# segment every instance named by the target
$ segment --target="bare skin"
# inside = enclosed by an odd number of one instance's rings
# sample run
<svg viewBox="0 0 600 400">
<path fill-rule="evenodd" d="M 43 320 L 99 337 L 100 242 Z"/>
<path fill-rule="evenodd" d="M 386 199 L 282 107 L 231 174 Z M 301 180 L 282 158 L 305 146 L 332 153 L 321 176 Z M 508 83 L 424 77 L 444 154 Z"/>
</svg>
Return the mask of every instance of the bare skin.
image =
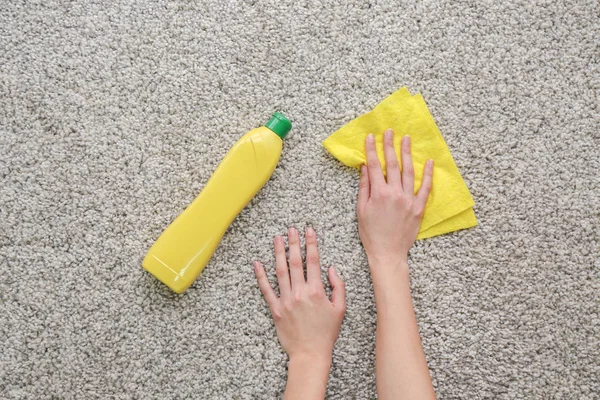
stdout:
<svg viewBox="0 0 600 400">
<path fill-rule="evenodd" d="M 343 317 L 346 309 L 344 284 L 332 266 L 329 270 L 328 275 L 333 290 L 331 300 L 326 296 L 321 278 L 319 257 L 315 232 L 312 228 L 307 228 L 305 235 L 306 247 L 306 261 L 307 279 L 304 276 L 298 231 L 291 227 L 288 231 L 289 255 L 289 266 L 287 262 L 283 238 L 277 235 L 274 240 L 276 263 L 276 271 L 280 293 L 280 297 L 276 296 L 267 279 L 264 268 L 260 262 L 255 262 L 255 271 L 260 288 L 270 308 L 279 340 L 289 357 L 288 378 L 284 400 L 300 399 L 324 399 L 332 358 L 332 352 L 339 333 Z"/>
<path fill-rule="evenodd" d="M 393 131 L 387 130 L 385 136 L 384 145 L 387 173 L 386 180 L 376 154 L 375 144 L 371 134 L 366 140 L 367 166 L 362 167 L 357 207 L 359 234 L 367 255 L 373 281 L 378 314 L 376 342 L 376 375 L 378 398 L 383 399 L 436 399 L 422 347 L 410 293 L 407 255 L 416 238 L 431 186 L 434 161 L 429 161 L 425 168 L 421 188 L 414 195 L 414 176 L 409 137 L 402 140 L 402 170 L 393 148 Z M 289 263 L 286 259 L 283 237 L 277 236 L 274 240 L 276 268 L 280 297 L 275 294 L 268 281 L 263 265 L 256 261 L 254 267 L 260 288 L 271 311 L 280 343 L 289 357 L 288 379 L 284 399 L 324 399 L 334 345 L 337 339 L 346 308 L 344 283 L 333 268 L 328 269 L 328 277 L 333 289 L 331 299 L 327 299 L 320 276 L 320 265 L 315 232 L 311 227 L 306 229 L 306 280 L 303 271 L 299 235 L 295 228 L 288 229 Z"/>
<path fill-rule="evenodd" d="M 387 130 L 384 139 L 384 152 L 386 160 L 386 180 L 376 153 L 374 140 L 371 134 L 366 140 L 367 166 L 362 167 L 357 210 L 360 237 L 367 254 L 374 287 L 377 311 L 376 358 L 376 380 L 379 399 L 436 399 L 421 343 L 418 327 L 411 299 L 409 282 L 408 253 L 416 239 L 432 184 L 433 160 L 429 160 L 426 165 L 421 186 L 418 193 L 414 195 L 414 170 L 411 155 L 410 139 L 407 135 L 402 141 L 401 159 L 402 171 L 393 148 L 393 131 Z"/>
</svg>

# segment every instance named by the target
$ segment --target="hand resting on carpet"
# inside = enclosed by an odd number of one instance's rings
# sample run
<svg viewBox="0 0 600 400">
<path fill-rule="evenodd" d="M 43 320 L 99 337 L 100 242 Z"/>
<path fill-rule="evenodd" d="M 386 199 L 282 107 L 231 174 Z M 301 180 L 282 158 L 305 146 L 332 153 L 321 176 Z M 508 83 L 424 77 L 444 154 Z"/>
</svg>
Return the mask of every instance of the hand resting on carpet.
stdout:
<svg viewBox="0 0 600 400">
<path fill-rule="evenodd" d="M 309 227 L 305 231 L 306 251 L 306 280 L 304 273 L 298 231 L 294 228 L 288 229 L 289 259 L 289 268 L 283 238 L 277 235 L 274 240 L 276 263 L 276 272 L 280 294 L 278 298 L 268 282 L 264 268 L 260 262 L 255 262 L 255 271 L 260 288 L 271 311 L 280 343 L 289 356 L 288 378 L 285 399 L 324 399 L 334 344 L 337 339 L 346 309 L 344 284 L 333 267 L 329 268 L 328 275 L 333 289 L 331 301 L 326 295 L 321 278 L 320 264 L 315 231 Z"/>
<path fill-rule="evenodd" d="M 406 136 L 402 140 L 401 163 L 397 158 L 393 148 L 393 132 L 389 130 L 385 132 L 384 149 L 386 160 L 386 177 L 377 157 L 373 135 L 368 136 L 366 142 L 367 166 L 362 166 L 357 208 L 359 234 L 367 255 L 373 281 L 377 311 L 376 358 L 376 380 L 379 399 L 434 399 L 435 395 L 421 343 L 416 318 L 413 309 L 409 283 L 408 253 L 416 238 L 431 187 L 434 160 L 427 161 L 421 186 L 415 195 L 414 188 L 414 170 L 411 155 L 410 137 Z M 331 299 L 326 296 L 321 278 L 319 257 L 315 232 L 312 228 L 306 228 L 306 279 L 303 271 L 299 233 L 295 228 L 288 229 L 289 263 L 286 259 L 284 240 L 278 235 L 274 240 L 276 271 L 280 295 L 276 295 L 269 283 L 263 265 L 256 261 L 254 267 L 260 288 L 271 311 L 280 343 L 289 357 L 288 379 L 284 399 L 323 399 L 325 395 L 333 348 L 338 336 L 346 308 L 344 284 L 333 267 L 329 268 L 328 275 L 333 289 Z"/>
</svg>

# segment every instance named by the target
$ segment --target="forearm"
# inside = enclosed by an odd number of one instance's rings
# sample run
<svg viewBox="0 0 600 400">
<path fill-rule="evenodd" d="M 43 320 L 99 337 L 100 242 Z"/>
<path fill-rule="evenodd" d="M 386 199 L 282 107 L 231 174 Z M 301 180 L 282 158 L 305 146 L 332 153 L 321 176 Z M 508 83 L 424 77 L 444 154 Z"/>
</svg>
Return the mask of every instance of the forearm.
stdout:
<svg viewBox="0 0 600 400">
<path fill-rule="evenodd" d="M 371 265 L 375 292 L 375 296 L 378 315 L 376 341 L 376 376 L 379 399 L 434 399 L 435 397 L 424 353 L 422 347 L 417 323 L 410 293 L 408 267 L 404 262 L 394 266 L 384 265 Z"/>
<path fill-rule="evenodd" d="M 288 377 L 284 400 L 321 400 L 325 398 L 325 395 L 331 362 L 331 357 L 310 357 L 300 356 L 298 357 L 291 357 L 288 368 Z"/>
</svg>

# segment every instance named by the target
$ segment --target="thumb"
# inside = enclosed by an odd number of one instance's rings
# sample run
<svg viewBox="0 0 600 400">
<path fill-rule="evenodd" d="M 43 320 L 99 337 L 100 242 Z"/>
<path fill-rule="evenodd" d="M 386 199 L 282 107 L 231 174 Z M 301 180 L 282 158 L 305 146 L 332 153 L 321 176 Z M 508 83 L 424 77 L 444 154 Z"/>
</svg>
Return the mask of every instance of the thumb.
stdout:
<svg viewBox="0 0 600 400">
<path fill-rule="evenodd" d="M 339 276 L 333 266 L 331 266 L 328 271 L 329 280 L 332 286 L 332 290 L 331 301 L 335 307 L 345 312 L 346 308 L 346 294 L 345 285 L 343 281 Z"/>
</svg>

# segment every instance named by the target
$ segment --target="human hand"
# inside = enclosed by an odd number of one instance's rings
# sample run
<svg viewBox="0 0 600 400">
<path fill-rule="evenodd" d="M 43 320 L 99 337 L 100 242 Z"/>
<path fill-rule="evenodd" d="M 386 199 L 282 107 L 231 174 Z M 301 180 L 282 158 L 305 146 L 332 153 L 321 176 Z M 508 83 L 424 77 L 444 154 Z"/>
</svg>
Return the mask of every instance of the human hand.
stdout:
<svg viewBox="0 0 600 400">
<path fill-rule="evenodd" d="M 279 299 L 268 282 L 263 265 L 258 261 L 254 263 L 255 272 L 260 288 L 271 311 L 280 343 L 290 358 L 290 364 L 299 359 L 327 363 L 327 372 L 329 369 L 333 348 L 338 336 L 346 308 L 345 299 L 345 286 L 333 267 L 329 267 L 328 276 L 333 288 L 330 302 L 325 293 L 321 278 L 319 256 L 315 231 L 311 228 L 306 228 L 306 264 L 307 280 L 304 276 L 298 231 L 291 227 L 288 231 L 289 253 L 289 270 L 283 238 L 279 236 L 274 237 L 274 246 L 276 262 L 276 271 L 280 293 Z"/>
<path fill-rule="evenodd" d="M 367 166 L 362 165 L 357 208 L 359 234 L 368 257 L 372 272 L 379 267 L 384 269 L 398 267 L 408 270 L 407 263 L 408 252 L 416 239 L 432 184 L 433 160 L 429 160 L 426 164 L 421 186 L 417 194 L 414 194 L 414 168 L 412 162 L 410 136 L 402 138 L 401 151 L 402 172 L 393 147 L 394 132 L 389 128 L 384 134 L 384 153 L 386 162 L 387 182 L 383 174 L 382 168 L 377 156 L 374 137 L 371 133 L 367 138 L 366 143 Z"/>
</svg>

